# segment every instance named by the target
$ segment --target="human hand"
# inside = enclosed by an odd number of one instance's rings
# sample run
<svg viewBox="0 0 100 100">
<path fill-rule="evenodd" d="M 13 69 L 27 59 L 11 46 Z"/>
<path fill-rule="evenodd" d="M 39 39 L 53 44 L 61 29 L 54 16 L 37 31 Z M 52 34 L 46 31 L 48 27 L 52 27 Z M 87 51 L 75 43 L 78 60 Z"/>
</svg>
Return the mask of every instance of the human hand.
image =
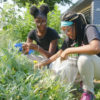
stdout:
<svg viewBox="0 0 100 100">
<path fill-rule="evenodd" d="M 34 69 L 41 69 L 42 67 L 42 65 L 38 63 L 36 64 L 34 64 Z"/>
<path fill-rule="evenodd" d="M 48 60 L 44 60 L 46 61 L 43 61 L 39 63 L 40 62 L 34 63 L 34 68 L 36 69 L 40 69 L 47 65 Z"/>
<path fill-rule="evenodd" d="M 29 48 L 27 44 L 28 43 L 24 43 L 22 46 L 24 55 L 25 54 L 28 54 L 29 50 Z"/>
<path fill-rule="evenodd" d="M 66 51 L 63 51 L 60 56 L 61 61 L 62 61 L 68 58 L 68 55 Z"/>
<path fill-rule="evenodd" d="M 23 43 L 23 48 L 24 50 L 31 49 L 37 50 L 38 49 L 38 45 L 32 43 L 28 43 L 28 42 L 24 44 Z"/>
<path fill-rule="evenodd" d="M 27 43 L 28 47 L 31 49 L 36 49 L 37 47 L 37 45 L 32 43 Z"/>
<path fill-rule="evenodd" d="M 27 44 L 30 50 L 31 49 L 38 50 L 38 45 L 31 43 L 27 43 Z"/>
</svg>

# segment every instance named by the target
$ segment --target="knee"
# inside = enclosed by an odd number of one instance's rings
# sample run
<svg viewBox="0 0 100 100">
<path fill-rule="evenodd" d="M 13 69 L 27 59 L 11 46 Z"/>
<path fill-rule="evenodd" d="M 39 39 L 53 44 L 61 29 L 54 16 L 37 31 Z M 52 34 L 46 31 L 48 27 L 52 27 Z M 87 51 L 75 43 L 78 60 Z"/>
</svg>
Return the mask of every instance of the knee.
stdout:
<svg viewBox="0 0 100 100">
<path fill-rule="evenodd" d="M 78 68 L 85 66 L 86 68 L 87 64 L 88 66 L 91 61 L 91 56 L 89 55 L 82 55 L 84 54 L 80 55 L 77 62 Z"/>
</svg>

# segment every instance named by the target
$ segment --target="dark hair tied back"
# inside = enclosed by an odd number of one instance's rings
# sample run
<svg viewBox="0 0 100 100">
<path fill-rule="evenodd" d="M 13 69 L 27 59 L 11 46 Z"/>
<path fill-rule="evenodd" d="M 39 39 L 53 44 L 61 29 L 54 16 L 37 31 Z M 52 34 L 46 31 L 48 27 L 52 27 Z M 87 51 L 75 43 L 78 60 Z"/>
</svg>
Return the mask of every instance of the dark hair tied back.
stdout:
<svg viewBox="0 0 100 100">
<path fill-rule="evenodd" d="M 30 13 L 33 17 L 34 16 L 35 19 L 38 14 L 39 14 L 39 10 L 36 6 L 32 6 L 30 9 Z"/>
<path fill-rule="evenodd" d="M 73 20 L 78 18 L 80 16 L 76 13 L 72 13 L 74 12 L 71 13 L 71 12 L 68 13 L 66 15 L 66 13 L 62 16 L 62 20 L 65 21 L 73 21 Z"/>
<path fill-rule="evenodd" d="M 48 5 L 44 4 L 40 6 L 40 8 L 39 10 L 36 6 L 32 6 L 30 9 L 30 14 L 35 17 L 33 18 L 35 18 L 39 15 L 43 15 L 47 17 L 47 14 L 49 11 Z"/>
<path fill-rule="evenodd" d="M 65 21 L 71 21 L 76 22 L 78 20 L 82 21 L 84 24 L 87 24 L 87 21 L 85 17 L 82 13 L 78 13 L 71 12 L 67 13 L 66 15 L 66 13 L 62 16 L 62 20 Z"/>
<path fill-rule="evenodd" d="M 77 41 L 79 45 L 81 45 L 83 40 L 84 40 L 85 33 L 85 29 L 84 31 L 86 24 L 87 26 L 87 21 L 84 15 L 85 14 L 80 13 L 68 12 L 69 13 L 65 13 L 62 17 L 62 21 L 70 21 L 74 22 L 75 26 L 76 36 L 76 41 Z"/>
<path fill-rule="evenodd" d="M 48 12 L 49 12 L 49 9 L 48 5 L 44 4 L 40 6 L 40 12 L 44 14 L 46 17 Z"/>
</svg>

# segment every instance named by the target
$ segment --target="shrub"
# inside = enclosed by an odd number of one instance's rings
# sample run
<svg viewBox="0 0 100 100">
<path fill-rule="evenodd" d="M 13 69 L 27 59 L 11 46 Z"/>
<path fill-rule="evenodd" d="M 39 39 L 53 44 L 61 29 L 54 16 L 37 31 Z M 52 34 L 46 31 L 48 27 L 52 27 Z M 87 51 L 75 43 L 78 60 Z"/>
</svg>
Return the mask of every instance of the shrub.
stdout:
<svg viewBox="0 0 100 100">
<path fill-rule="evenodd" d="M 49 76 L 51 76 L 51 72 L 47 69 L 41 70 L 34 70 L 33 68 L 33 64 L 26 56 L 19 53 L 13 48 L 11 48 L 7 49 L 0 49 L 0 84 L 0 99 L 7 100 L 23 100 L 21 99 L 30 100 L 73 100 L 72 95 L 70 92 L 71 88 L 71 85 L 65 84 L 60 82 L 59 78 L 57 78 L 53 79 L 53 78 Z"/>
</svg>

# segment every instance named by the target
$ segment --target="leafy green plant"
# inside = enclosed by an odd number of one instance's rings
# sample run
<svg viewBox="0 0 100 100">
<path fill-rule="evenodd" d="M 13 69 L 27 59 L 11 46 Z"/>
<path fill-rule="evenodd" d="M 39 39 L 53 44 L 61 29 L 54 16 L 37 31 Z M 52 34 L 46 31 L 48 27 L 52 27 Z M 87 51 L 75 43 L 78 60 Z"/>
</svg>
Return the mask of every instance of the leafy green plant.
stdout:
<svg viewBox="0 0 100 100">
<path fill-rule="evenodd" d="M 72 2 L 72 0 L 52 0 L 54 1 L 48 0 L 41 0 L 43 1 L 49 5 L 50 6 L 50 10 L 54 9 L 54 5 L 57 3 L 61 3 L 63 5 L 66 3 L 71 4 Z M 42 1 L 40 0 L 22 0 L 24 1 L 16 0 L 12 0 L 18 4 L 16 5 L 23 6 L 25 6 L 28 2 L 31 6 L 34 2 L 36 4 L 40 4 L 38 3 Z"/>
<path fill-rule="evenodd" d="M 73 100 L 72 95 L 70 92 L 71 90 L 71 85 L 65 84 L 61 82 L 60 82 L 59 78 L 52 78 L 50 70 L 46 69 L 40 70 L 34 70 L 34 64 L 27 58 L 28 57 L 19 53 L 18 52 L 15 48 L 2 49 L 4 48 L 0 49 L 0 99 L 7 100 L 27 100 Z"/>
<path fill-rule="evenodd" d="M 54 10 L 50 11 L 48 15 L 48 22 L 47 22 L 49 27 L 51 27 L 55 29 L 59 34 L 60 32 L 60 16 L 61 18 L 60 10 L 58 10 L 58 6 L 56 5 L 55 4 Z"/>
</svg>

